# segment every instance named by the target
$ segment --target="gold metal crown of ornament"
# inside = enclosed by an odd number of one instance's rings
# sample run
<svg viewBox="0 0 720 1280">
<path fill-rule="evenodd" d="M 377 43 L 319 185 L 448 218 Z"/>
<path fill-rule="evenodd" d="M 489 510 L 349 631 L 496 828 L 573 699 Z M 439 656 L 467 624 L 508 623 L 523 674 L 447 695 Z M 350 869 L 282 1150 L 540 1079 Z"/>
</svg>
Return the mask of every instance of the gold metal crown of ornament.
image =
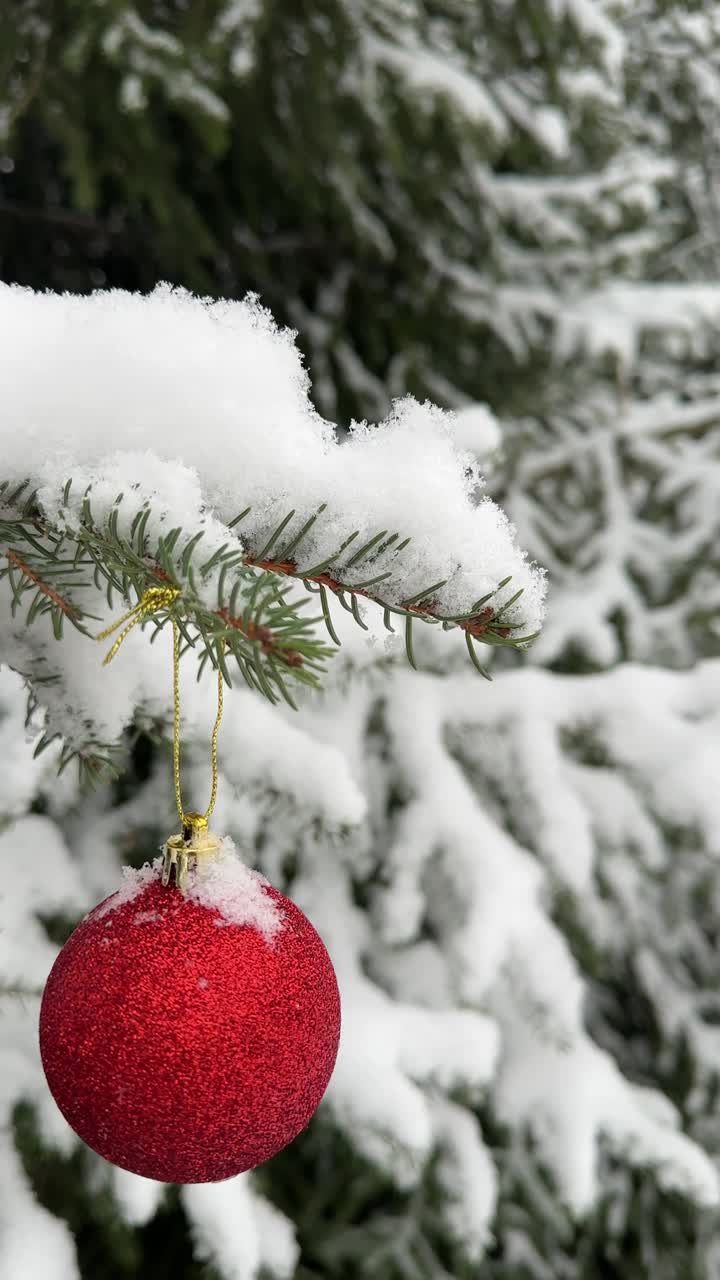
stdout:
<svg viewBox="0 0 720 1280">
<path fill-rule="evenodd" d="M 174 869 L 176 886 L 182 891 L 186 888 L 189 870 L 216 858 L 220 850 L 221 840 L 209 831 L 207 816 L 192 812 L 184 815 L 182 831 L 170 837 L 165 843 L 162 874 L 162 884 L 168 886 Z"/>
</svg>

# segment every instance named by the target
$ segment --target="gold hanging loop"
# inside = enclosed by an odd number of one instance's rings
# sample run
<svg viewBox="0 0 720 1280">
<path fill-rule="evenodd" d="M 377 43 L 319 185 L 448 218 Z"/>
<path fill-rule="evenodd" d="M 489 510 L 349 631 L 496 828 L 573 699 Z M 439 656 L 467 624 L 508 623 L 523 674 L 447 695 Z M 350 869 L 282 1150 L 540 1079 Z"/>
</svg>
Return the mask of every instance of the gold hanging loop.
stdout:
<svg viewBox="0 0 720 1280">
<path fill-rule="evenodd" d="M 176 804 L 182 832 L 169 838 L 165 845 L 162 881 L 165 886 L 169 883 L 173 869 L 178 887 L 184 890 L 190 865 L 196 866 L 205 859 L 216 856 L 219 850 L 219 841 L 209 830 L 209 819 L 215 807 L 218 785 L 218 735 L 223 712 L 223 679 L 220 665 L 217 672 L 218 706 L 211 742 L 211 794 L 209 804 L 204 814 L 192 811 L 185 812 L 182 800 L 180 768 L 180 693 L 179 682 L 180 660 L 180 637 L 178 625 L 173 618 L 173 681 L 174 703 L 173 769 Z"/>
<path fill-rule="evenodd" d="M 223 699 L 224 689 L 222 673 L 219 664 L 217 674 L 217 713 L 211 740 L 211 794 L 209 803 L 204 815 L 185 812 L 182 801 L 180 773 L 180 696 L 179 681 L 180 659 L 180 643 L 179 628 L 173 618 L 173 665 L 174 721 L 173 756 L 175 796 L 178 815 L 182 827 L 204 825 L 206 829 L 216 803 L 218 784 L 218 735 L 224 707 Z"/>
<path fill-rule="evenodd" d="M 103 665 L 109 664 L 117 653 L 128 634 L 139 623 L 155 612 L 169 608 L 180 594 L 179 589 L 173 586 L 148 588 L 136 606 L 100 633 L 96 638 L 99 642 L 106 639 L 126 623 L 122 631 L 113 644 L 103 660 Z"/>
<path fill-rule="evenodd" d="M 223 680 L 222 671 L 218 663 L 217 680 L 218 699 L 216 717 L 211 740 L 211 792 L 209 804 L 204 814 L 183 809 L 180 770 L 181 723 L 180 718 L 180 632 L 176 619 L 172 617 L 173 639 L 173 687 L 174 709 L 173 752 L 173 773 L 175 796 L 181 831 L 165 841 L 162 880 L 163 885 L 168 885 L 174 869 L 176 883 L 182 891 L 185 887 L 190 867 L 216 856 L 220 848 L 220 840 L 209 831 L 209 820 L 216 803 L 218 787 L 218 736 L 223 713 Z M 136 606 L 97 636 L 96 640 L 104 640 L 123 627 L 103 661 L 105 666 L 114 658 L 126 637 L 135 626 L 156 611 L 169 608 L 180 594 L 178 587 L 149 587 Z"/>
</svg>

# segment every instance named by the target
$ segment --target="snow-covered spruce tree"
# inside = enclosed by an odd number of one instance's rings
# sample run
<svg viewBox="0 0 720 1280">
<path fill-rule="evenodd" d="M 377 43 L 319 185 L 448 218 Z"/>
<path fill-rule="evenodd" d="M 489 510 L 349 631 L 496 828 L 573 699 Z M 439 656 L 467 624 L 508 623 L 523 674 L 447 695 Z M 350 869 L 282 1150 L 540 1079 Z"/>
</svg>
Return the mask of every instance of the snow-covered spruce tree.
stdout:
<svg viewBox="0 0 720 1280">
<path fill-rule="evenodd" d="M 580 850 L 585 826 L 594 870 L 585 884 L 551 852 L 559 806 L 547 804 L 543 792 L 551 781 L 528 753 L 546 754 L 535 732 L 511 752 L 513 789 L 501 786 L 521 839 L 545 861 L 553 888 L 554 914 L 589 980 L 587 1028 L 634 1081 L 659 1086 L 677 1106 L 685 1127 L 718 1160 L 718 1140 L 713 1118 L 717 1098 L 716 997 L 717 810 L 709 780 L 717 766 L 717 698 L 710 692 L 718 673 L 720 406 L 713 356 L 717 341 L 717 229 L 712 206 L 715 142 L 708 115 L 717 78 L 716 15 L 712 6 L 629 5 L 625 30 L 625 125 L 638 153 L 663 157 L 651 183 L 636 188 L 638 214 L 645 199 L 649 225 L 639 222 L 628 259 L 599 260 L 597 274 L 554 292 L 551 348 L 560 378 L 548 379 L 540 410 L 503 422 L 504 461 L 494 489 L 553 582 L 548 621 L 528 660 L 581 679 L 586 712 L 559 737 L 579 789 L 563 810 Z M 505 1231 L 518 1229 L 519 1275 L 687 1274 L 704 1279 L 717 1271 L 716 1218 L 697 1215 L 653 1180 L 639 1179 L 611 1162 L 604 1165 L 598 1206 L 578 1238 L 549 1206 L 545 1187 L 515 1176 Z M 531 183 L 510 177 L 506 185 L 527 224 L 577 261 L 583 235 L 568 246 L 556 214 L 569 206 L 573 181 L 539 177 Z M 658 786 L 629 753 L 655 739 L 655 763 L 666 780 Z M 625 718 L 613 729 L 610 702 L 600 711 L 614 679 L 625 685 Z M 695 712 L 674 700 L 682 686 L 701 690 Z M 537 783 L 515 788 L 525 768 L 539 773 Z M 555 678 L 553 702 L 573 683 Z M 526 1184 L 525 1208 L 519 1215 L 516 1200 Z M 461 734 L 461 760 L 471 740 Z"/>
<path fill-rule="evenodd" d="M 278 331 L 256 302 L 207 304 L 163 287 L 148 299 L 116 294 L 71 299 L 1 286 L 0 305 L 8 355 L 1 373 L 4 409 L 2 505 L 2 654 L 30 689 L 28 725 L 44 722 L 32 756 L 65 767 L 76 758 L 80 780 L 113 768 L 113 746 L 134 715 L 162 721 L 172 680 L 192 649 L 199 656 L 196 687 L 182 699 L 191 724 L 207 691 L 207 666 L 273 704 L 319 684 L 318 670 L 331 651 L 318 637 L 318 623 L 338 642 L 329 599 L 335 595 L 362 624 L 358 597 L 378 603 L 387 626 L 402 623 L 408 659 L 413 660 L 413 624 L 432 622 L 460 632 L 477 667 L 476 645 L 524 646 L 541 620 L 545 580 L 516 548 L 510 526 L 494 503 L 472 504 L 477 475 L 470 454 L 457 454 L 440 410 L 405 398 L 379 428 L 358 424 L 343 447 L 308 401 L 307 380 L 290 334 Z M 389 1098 L 395 1070 L 398 1095 L 416 1098 L 408 1160 L 419 1161 L 433 1134 L 420 1092 L 403 1081 L 414 1074 L 441 1091 L 462 1084 L 477 1094 L 496 1060 L 496 1030 L 485 1013 L 451 1008 L 429 1013 L 419 1005 L 395 1003 L 363 975 L 349 891 L 354 864 L 343 856 L 354 844 L 315 837 L 306 856 L 283 844 L 297 828 L 297 813 L 284 830 L 281 804 L 269 810 L 275 834 L 263 862 L 305 902 L 321 893 L 321 926 L 333 947 L 346 1002 L 358 1009 L 337 1074 L 337 1122 L 351 1134 L 364 1115 L 369 1152 L 384 1143 L 379 1090 Z M 25 780 L 8 776 L 3 840 L 37 845 L 38 865 L 5 899 L 8 997 L 22 990 L 24 968 L 36 974 L 53 948 L 26 913 L 76 907 L 116 862 L 117 820 L 127 810 L 127 837 L 159 819 L 166 787 L 113 808 L 107 789 L 94 813 L 71 781 L 46 800 L 46 814 L 28 814 L 39 777 L 19 754 Z M 363 798 L 338 752 L 302 747 L 302 733 L 270 716 L 247 758 L 280 784 L 283 767 L 326 827 L 355 827 L 364 812 Z M 227 1214 L 237 1200 L 227 1182 L 217 1197 L 193 1186 L 184 1193 L 199 1245 L 227 1275 L 254 1274 L 262 1262 L 285 1274 L 295 1255 L 288 1224 L 267 1238 L 274 1211 L 248 1187 L 248 1222 L 239 1237 Z M 36 1242 L 39 1253 L 56 1239 L 55 1275 L 71 1274 L 67 1240 L 56 1224 L 41 1234 L 42 1216 L 29 1195 L 8 1130 L 3 1149 L 11 1223 L 4 1260 L 9 1275 L 19 1274 Z M 7 1028 L 6 1106 L 43 1092 L 33 1058 L 36 1010 L 27 1005 Z M 234 797 L 231 784 L 220 823 L 244 844 L 257 834 L 249 817 L 253 794 Z M 132 608 L 104 663 L 91 634 L 123 600 Z M 398 1045 L 387 1061 L 363 1067 L 363 1041 L 385 1042 L 392 1024 Z M 155 641 L 172 621 L 177 654 L 142 637 L 137 622 L 153 624 Z M 142 1101 L 127 1072 L 125 1125 L 132 1126 Z M 140 1182 L 138 1214 L 154 1206 Z M 31 374 L 39 359 L 47 373 L 41 382 Z M 289 735 L 284 767 L 278 733 Z M 230 763 L 243 748 L 225 741 Z M 321 616 L 306 616 L 314 592 Z M 37 955 L 26 967 L 23 953 L 34 945 Z M 61 1134 L 56 1117 L 44 1137 Z"/>
<path fill-rule="evenodd" d="M 518 1003 L 552 1050 L 555 1024 L 505 949 L 499 985 L 468 999 L 466 983 L 482 982 L 462 954 L 462 901 L 450 922 L 436 919 L 460 846 L 472 860 L 512 839 L 545 866 L 537 901 L 558 922 L 589 985 L 589 1031 L 634 1083 L 660 1086 L 700 1144 L 712 1151 L 715 868 L 717 836 L 714 664 L 687 675 L 625 667 L 598 676 L 620 658 L 688 666 L 697 655 L 715 656 L 716 381 L 710 364 L 718 291 L 691 284 L 713 264 L 711 184 L 703 185 L 708 137 L 688 92 L 712 61 L 676 41 L 683 5 L 632 6 L 620 15 L 630 50 L 600 4 L 442 6 L 444 21 L 430 28 L 427 5 L 395 9 L 330 6 L 315 25 L 297 6 L 276 6 L 264 28 L 237 9 L 212 57 L 194 55 L 203 21 L 136 8 L 130 36 L 103 41 L 110 5 L 73 14 L 75 31 L 93 14 L 100 32 L 73 47 L 104 114 L 101 131 L 52 51 L 19 104 L 8 148 L 16 163 L 1 251 L 6 276 L 83 288 L 97 281 L 149 285 L 161 274 L 213 291 L 258 287 L 279 315 L 297 324 L 313 363 L 318 401 L 327 412 L 381 413 L 388 395 L 410 387 L 453 405 L 481 397 L 503 414 L 504 463 L 495 482 L 526 543 L 552 571 L 551 617 L 528 658 L 549 670 L 500 673 L 492 691 L 455 670 L 454 650 L 414 642 L 423 678 L 399 670 L 383 643 L 368 654 L 351 631 L 333 665 L 339 686 L 320 710 L 302 709 L 297 756 L 327 743 L 316 793 L 299 787 L 294 764 L 283 771 L 246 697 L 242 812 L 234 827 L 287 884 L 337 836 L 348 873 L 367 976 L 395 1000 L 495 1010 L 510 1048 L 485 1102 L 452 1094 L 480 1117 L 499 1177 L 495 1240 L 481 1264 L 472 1238 L 490 1212 L 491 1180 L 470 1139 L 465 1178 L 448 1171 L 448 1154 L 462 1149 L 433 1122 L 432 1155 L 402 1181 L 402 1140 L 363 1150 L 355 1123 L 344 1147 L 321 1123 L 254 1181 L 296 1222 L 303 1251 L 299 1274 L 488 1275 L 517 1280 L 603 1275 L 713 1276 L 712 1232 L 642 1153 L 636 1170 L 617 1151 L 618 1130 L 603 1116 L 597 1183 L 592 1184 L 593 1110 L 572 1075 L 576 1109 L 552 1110 L 558 1083 L 534 1043 L 527 1069 L 548 1082 L 527 1123 L 506 1108 Z M 149 750 L 168 712 L 137 714 L 132 768 L 66 838 L 95 862 L 99 832 L 112 850 L 140 859 L 168 832 L 156 809 L 168 767 Z M 399 702 L 418 715 L 426 699 L 447 752 L 441 772 L 464 822 L 453 841 L 422 811 L 411 885 L 396 884 L 407 807 L 424 788 L 426 773 L 397 727 Z M 374 76 L 356 73 L 362 41 L 334 39 L 343 21 L 401 47 L 416 33 L 425 58 L 373 60 Z M 228 109 L 205 111 L 171 90 L 167 60 L 183 59 Z M 139 1244 L 110 1219 L 100 1187 L 91 1212 L 107 1252 L 130 1257 Z M 67 819 L 43 755 L 22 803 Z M 504 140 L 473 124 L 471 87 L 481 88 L 504 120 Z M 121 1180 L 114 1186 L 130 1221 L 151 1214 L 157 1197 Z M 457 897 L 503 910 L 487 860 L 481 891 L 469 893 L 463 863 Z M 702 261 L 668 252 L 703 217 Z M 330 156 L 351 172 L 344 200 L 324 178 Z M 240 49 L 231 78 L 212 79 L 222 43 Z M 221 1224 L 240 1212 L 237 1194 L 205 1231 L 218 1255 Z M 493 423 L 481 414 L 455 423 L 465 445 Z M 255 1232 L 247 1225 L 241 1268 L 256 1270 Z M 459 65 L 471 78 L 457 81 L 459 33 L 476 25 Z M 541 987 L 558 1004 L 571 969 Z M 416 901 L 404 927 L 392 914 L 406 893 Z M 211 131 L 224 153 L 223 161 L 207 160 Z M 463 1187 L 477 1190 L 463 1229 Z M 21 59 L 13 83 L 21 91 L 31 62 Z M 497 721 L 489 697 L 507 687 Z M 384 260 L 375 243 L 384 230 L 392 252 Z M 197 735 L 210 733 L 205 695 Z M 56 1210 L 73 1221 L 64 1186 Z M 504 919 L 522 918 L 514 891 Z M 657 1114 L 659 1097 L 634 1094 Z M 46 32 L 66 42 L 67 23 Z M 112 884 L 107 870 L 89 897 Z M 62 154 L 62 178 L 47 181 Z"/>
<path fill-rule="evenodd" d="M 216 0 L 198 5 L 59 0 L 49 21 L 27 0 L 24 24 L 8 15 L 0 40 L 6 72 L 5 152 L 0 231 L 0 268 L 5 279 L 79 291 L 105 284 L 146 290 L 163 278 L 215 297 L 258 291 L 278 319 L 294 326 L 313 370 L 313 396 L 321 411 L 342 422 L 359 412 L 382 418 L 392 396 L 409 392 L 444 403 L 483 400 L 499 411 L 537 409 L 547 393 L 549 335 L 563 295 L 603 281 L 663 239 L 657 188 L 674 170 L 666 151 L 632 129 L 624 96 L 622 25 L 599 0 L 443 0 L 329 0 L 321 5 L 293 0 Z"/>
<path fill-rule="evenodd" d="M 551 885 L 585 907 L 574 932 L 610 954 L 618 900 L 627 913 L 635 900 L 623 877 L 663 868 L 660 821 L 718 822 L 701 775 L 713 751 L 702 721 L 718 715 L 718 675 L 712 664 L 685 675 L 630 669 L 573 679 L 531 670 L 505 673 L 491 691 L 451 655 L 445 627 L 424 644 L 413 615 L 453 617 L 453 630 L 506 649 L 539 615 L 543 583 L 520 557 L 493 505 L 470 503 L 478 477 L 454 455 L 439 412 L 405 401 L 381 429 L 360 428 L 340 447 L 311 408 L 293 348 L 256 308 L 236 304 L 208 308 L 162 291 L 148 302 L 117 299 L 63 300 L 4 290 L 2 316 L 14 358 L 5 368 L 3 655 L 33 690 L 27 749 L 7 752 L 5 843 L 27 853 L 4 898 L 6 1107 L 30 1098 L 41 1137 L 68 1152 L 73 1142 L 44 1089 L 36 1058 L 32 986 L 41 982 L 55 949 L 35 917 L 76 912 L 113 886 L 122 852 L 143 860 L 173 825 L 168 760 L 157 750 L 142 784 L 85 794 L 62 764 L 73 756 L 95 771 L 129 723 L 158 739 L 170 710 L 168 631 L 153 644 L 135 627 L 108 668 L 87 632 L 156 582 L 177 584 L 181 596 L 154 621 L 176 614 L 201 657 L 222 661 L 251 687 L 228 694 L 217 823 L 313 916 L 331 948 L 345 999 L 345 1032 L 323 1122 L 273 1167 L 229 1183 L 181 1189 L 197 1252 L 225 1275 L 292 1274 L 297 1252 L 291 1220 L 299 1219 L 305 1266 L 332 1274 L 472 1274 L 491 1244 L 500 1192 L 499 1273 L 541 1275 L 548 1264 L 548 1200 L 582 1215 L 602 1192 L 598 1145 L 604 1141 L 619 1178 L 634 1164 L 668 1191 L 713 1204 L 716 1173 L 700 1147 L 678 1131 L 670 1099 L 625 1075 L 584 1028 L 582 972 L 551 916 Z M 68 1237 L 59 1221 L 37 1206 L 8 1129 L 2 1151 L 8 1190 L 7 1269 L 12 1276 L 36 1246 L 49 1276 L 74 1275 Z M 163 1188 L 88 1160 L 84 1175 L 111 1193 L 128 1223 L 143 1222 L 157 1210 Z M 332 636 L 344 641 L 330 695 L 310 693 L 312 664 L 325 656 L 314 625 L 302 626 L 295 578 L 316 590 Z M 214 712 L 206 675 L 196 684 L 187 654 L 182 697 L 190 738 L 209 737 Z M 6 735 L 15 744 L 25 712 L 22 680 L 5 672 Z M 383 622 L 402 627 L 417 674 L 397 663 Z M 298 719 L 261 699 L 299 692 L 308 690 Z M 204 754 L 187 773 L 191 790 L 204 785 Z M 595 890 L 598 849 L 612 893 Z M 677 780 L 671 772 L 680 742 L 689 767 Z M 356 616 L 332 605 L 341 584 Z M 572 1256 L 558 1224 L 552 1250 Z M 393 1195 L 379 1213 L 371 1203 L 384 1188 Z M 28 1113 L 13 1112 L 21 1146 Z M 49 376 L 41 383 L 30 374 L 38 358 Z"/>
<path fill-rule="evenodd" d="M 555 915 L 591 982 L 586 1016 L 590 1031 L 634 1080 L 660 1086 L 678 1107 L 685 1126 L 717 1160 L 718 1144 L 713 1117 L 717 1097 L 716 996 L 717 811 L 709 779 L 717 765 L 717 698 L 704 687 L 718 681 L 720 412 L 713 355 L 717 340 L 717 229 L 712 206 L 715 141 L 707 116 L 718 74 L 713 6 L 631 5 L 626 26 L 626 122 L 637 143 L 664 155 L 666 174 L 656 171 L 658 203 L 652 210 L 651 234 L 637 235 L 632 259 L 556 300 L 552 348 L 564 375 L 538 413 L 504 423 L 505 469 L 495 488 L 533 552 L 550 570 L 553 589 L 548 621 L 528 661 L 582 676 L 588 712 L 560 741 L 593 789 L 609 786 L 600 805 L 578 790 L 576 847 L 582 847 L 581 827 L 589 822 L 594 872 L 587 884 L 573 886 L 540 834 L 544 824 L 524 811 L 519 819 L 521 839 L 545 858 L 555 890 Z M 716 1220 L 697 1216 L 645 1178 L 641 1182 L 607 1166 L 599 1205 L 579 1242 L 557 1216 L 552 1274 L 648 1274 L 712 1276 L 717 1269 Z M 552 227 L 551 213 L 569 197 L 563 180 L 516 184 L 530 225 Z M 544 1191 L 522 1223 L 533 1242 L 524 1274 L 543 1276 L 551 1247 L 545 1229 L 551 1217 Z M 667 744 L 660 789 L 627 755 L 629 739 L 649 741 Z M 611 678 L 626 682 L 628 720 L 613 732 L 610 710 L 591 709 L 595 688 L 609 692 Z M 686 703 L 674 731 L 658 730 L 683 683 L 702 690 L 694 714 Z M 505 803 L 517 812 L 519 802 L 508 793 Z"/>
<path fill-rule="evenodd" d="M 696 658 L 718 654 L 718 381 L 714 364 L 720 295 L 712 274 L 720 236 L 712 205 L 716 140 L 708 122 L 708 106 L 720 74 L 715 37 L 718 18 L 714 7 L 651 3 L 629 7 L 625 61 L 625 146 L 616 159 L 625 167 L 630 145 L 647 167 L 627 193 L 641 217 L 631 238 L 611 237 L 616 251 L 625 240 L 625 252 L 611 262 L 596 244 L 594 229 L 574 222 L 569 233 L 565 212 L 572 205 L 575 180 L 570 176 L 509 177 L 504 184 L 510 202 L 542 240 L 545 258 L 568 264 L 597 251 L 597 272 L 552 290 L 550 347 L 556 371 L 532 411 L 505 424 L 505 498 L 525 538 L 553 575 L 556 607 L 534 659 L 605 666 L 624 656 L 686 666 Z M 596 188 L 598 214 L 612 228 L 616 213 Z M 578 601 L 578 574 L 582 574 L 582 599 Z"/>
</svg>

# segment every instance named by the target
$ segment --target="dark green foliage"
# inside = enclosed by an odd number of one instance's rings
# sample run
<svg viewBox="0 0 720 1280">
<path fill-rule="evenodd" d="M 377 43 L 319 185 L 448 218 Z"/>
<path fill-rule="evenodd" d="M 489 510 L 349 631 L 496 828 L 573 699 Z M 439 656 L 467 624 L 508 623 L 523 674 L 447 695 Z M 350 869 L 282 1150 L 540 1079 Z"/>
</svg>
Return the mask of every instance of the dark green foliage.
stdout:
<svg viewBox="0 0 720 1280">
<path fill-rule="evenodd" d="M 180 1205 L 176 1189 L 169 1188 L 162 1206 L 152 1220 L 144 1227 L 131 1228 L 123 1222 L 109 1188 L 91 1176 L 95 1158 L 84 1148 L 78 1147 L 69 1158 L 48 1149 L 41 1143 L 30 1104 L 21 1103 L 14 1110 L 14 1128 L 17 1146 L 39 1203 L 68 1224 L 74 1235 L 79 1262 L 84 1280 L 221 1280 L 214 1268 L 193 1259 L 187 1236 L 187 1224 Z"/>
<path fill-rule="evenodd" d="M 498 322 L 496 290 L 504 284 L 530 285 L 529 268 L 507 252 L 527 239 L 536 279 L 553 271 L 551 256 L 542 264 L 530 233 L 500 213 L 490 180 L 493 172 L 544 174 L 558 164 L 528 126 L 516 126 L 494 101 L 475 115 L 447 92 L 416 92 L 387 52 L 404 34 L 421 49 L 453 49 L 453 65 L 492 90 L 496 82 L 517 97 L 529 119 L 539 106 L 565 114 L 596 165 L 615 148 L 621 115 L 563 87 L 557 71 L 592 66 L 603 80 L 603 46 L 543 5 L 447 4 L 398 13 L 392 2 L 347 4 L 339 0 L 274 0 L 258 5 L 258 17 L 233 30 L 221 0 L 192 5 L 55 0 L 51 19 L 40 32 L 26 4 L 24 25 L 8 13 L 0 30 L 10 103 L 6 173 L 0 205 L 0 272 L 5 280 L 82 291 L 105 284 L 146 290 L 163 277 L 199 292 L 235 296 L 255 289 L 278 318 L 296 326 L 309 357 L 320 408 L 338 418 L 385 412 L 389 390 L 443 398 L 442 385 L 509 411 L 531 402 L 548 363 L 542 340 L 528 346 L 521 321 Z M 582 214 L 592 235 L 592 210 Z"/>
<path fill-rule="evenodd" d="M 709 1280 L 704 1251 L 716 1228 L 716 1215 L 699 1212 L 688 1237 L 688 1202 L 674 1193 L 659 1193 L 654 1175 L 634 1172 L 604 1157 L 606 1193 L 581 1228 L 556 1201 L 551 1180 L 539 1164 L 530 1141 L 511 1144 L 509 1134 L 496 1126 L 490 1113 L 483 1114 L 483 1128 L 500 1170 L 502 1199 L 495 1230 L 496 1239 L 484 1260 L 472 1262 L 451 1244 L 442 1215 L 443 1199 L 431 1164 L 419 1186 L 409 1194 L 401 1194 L 317 1119 L 304 1135 L 265 1167 L 258 1177 L 262 1187 L 296 1223 L 302 1251 L 297 1280 L 375 1280 L 572 1280 L 643 1280 L 651 1275 L 659 1280 Z"/>
</svg>

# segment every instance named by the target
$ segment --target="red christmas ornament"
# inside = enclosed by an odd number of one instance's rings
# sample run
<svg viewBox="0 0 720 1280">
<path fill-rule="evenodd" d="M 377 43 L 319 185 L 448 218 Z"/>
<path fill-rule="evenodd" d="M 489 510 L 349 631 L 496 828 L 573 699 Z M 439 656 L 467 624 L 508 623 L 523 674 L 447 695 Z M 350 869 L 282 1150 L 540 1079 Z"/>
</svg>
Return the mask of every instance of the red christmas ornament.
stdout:
<svg viewBox="0 0 720 1280">
<path fill-rule="evenodd" d="M 251 890 L 280 921 L 269 937 L 254 923 L 236 923 L 222 910 L 161 882 L 158 870 L 137 885 L 130 900 L 123 891 L 100 904 L 78 926 L 55 961 L 43 997 L 40 1016 L 40 1050 L 50 1089 L 65 1118 L 88 1146 L 118 1166 L 160 1182 L 195 1183 L 222 1180 L 258 1165 L 285 1147 L 306 1126 L 324 1094 L 335 1063 L 340 1032 L 340 1006 L 336 977 L 325 946 L 309 921 L 294 903 L 257 876 Z"/>
</svg>

